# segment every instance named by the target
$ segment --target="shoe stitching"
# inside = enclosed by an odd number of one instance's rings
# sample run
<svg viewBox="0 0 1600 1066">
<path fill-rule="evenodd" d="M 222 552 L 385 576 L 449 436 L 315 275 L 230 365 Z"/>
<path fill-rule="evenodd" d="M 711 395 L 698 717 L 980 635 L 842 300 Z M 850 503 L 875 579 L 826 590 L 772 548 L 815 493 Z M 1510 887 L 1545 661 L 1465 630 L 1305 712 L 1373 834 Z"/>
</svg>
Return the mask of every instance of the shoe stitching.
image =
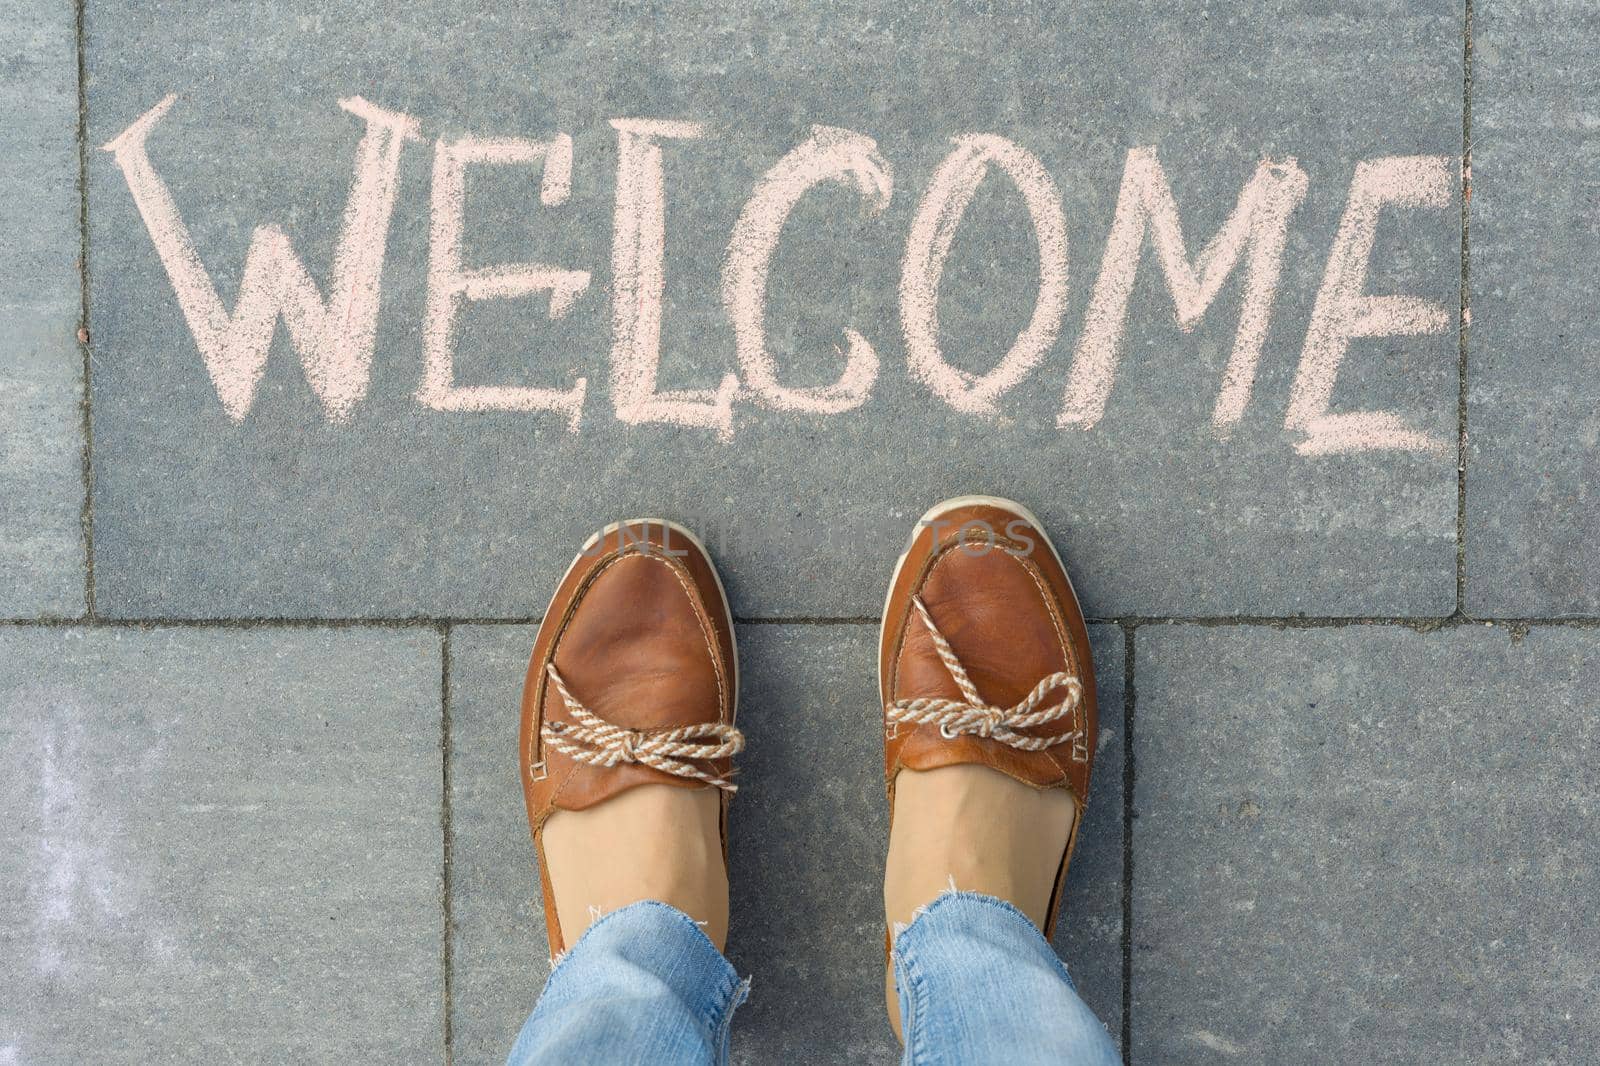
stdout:
<svg viewBox="0 0 1600 1066">
<path fill-rule="evenodd" d="M 936 545 L 912 586 L 918 594 L 936 570 L 952 553 L 971 541 L 984 540 L 989 550 L 1023 549 L 1021 543 L 1006 537 L 986 534 L 980 530 L 965 530 L 941 545 Z M 1034 583 L 1049 613 L 1063 659 L 1075 675 L 1082 673 L 1082 665 L 1071 644 L 1053 593 L 1043 581 L 1036 566 L 1008 551 Z M 901 615 L 891 663 L 887 698 L 898 691 L 899 666 L 909 630 L 910 609 Z M 1063 781 L 1070 781 L 1070 771 L 1060 763 L 1054 752 L 1046 749 L 1044 753 L 1059 776 L 1047 787 L 1057 787 Z M 1085 731 L 1087 727 L 1087 714 L 1080 711 Z M 891 770 L 890 791 L 892 797 L 893 775 Z M 897 758 L 895 769 L 900 765 Z"/>
<path fill-rule="evenodd" d="M 718 722 L 727 722 L 727 694 L 723 666 L 713 643 L 710 620 L 697 589 L 690 583 L 680 563 L 642 547 L 630 546 L 610 551 L 586 574 L 569 601 L 567 609 L 550 643 L 550 648 L 543 665 L 547 666 L 553 662 L 558 647 L 590 586 L 610 567 L 631 554 L 666 565 L 680 584 L 694 613 L 713 666 L 718 696 Z M 557 806 L 561 796 L 577 775 L 579 764 L 575 761 L 561 781 L 552 791 L 542 813 L 547 817 Z M 544 702 L 549 696 L 548 675 L 541 670 L 538 693 L 538 730 L 534 731 L 536 742 L 545 722 Z M 530 750 L 530 763 L 534 753 L 543 749 L 541 745 Z"/>
</svg>

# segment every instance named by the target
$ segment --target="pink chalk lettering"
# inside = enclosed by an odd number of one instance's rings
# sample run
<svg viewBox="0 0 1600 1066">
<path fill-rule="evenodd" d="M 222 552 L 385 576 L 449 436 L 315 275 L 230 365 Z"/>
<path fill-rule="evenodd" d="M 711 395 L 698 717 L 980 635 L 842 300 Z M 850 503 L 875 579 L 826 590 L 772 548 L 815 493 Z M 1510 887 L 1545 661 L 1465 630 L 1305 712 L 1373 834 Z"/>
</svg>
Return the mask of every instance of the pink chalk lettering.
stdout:
<svg viewBox="0 0 1600 1066">
<path fill-rule="evenodd" d="M 1186 333 L 1194 328 L 1248 250 L 1245 287 L 1235 342 L 1213 412 L 1213 425 L 1225 435 L 1240 420 L 1248 403 L 1267 332 L 1279 279 L 1290 217 L 1304 198 L 1309 181 L 1294 158 L 1262 161 L 1240 194 L 1233 211 L 1194 263 L 1190 260 L 1171 188 L 1154 148 L 1134 148 L 1128 154 L 1114 218 L 1073 361 L 1059 425 L 1092 428 L 1102 418 L 1113 385 L 1138 265 L 1146 231 L 1174 302 L 1178 324 Z"/>
<path fill-rule="evenodd" d="M 968 135 L 954 138 L 955 149 L 940 163 L 914 216 L 902 269 L 900 308 L 910 373 L 956 410 L 981 415 L 997 414 L 999 397 L 1020 382 L 1041 361 L 1059 333 L 1067 302 L 1067 237 L 1065 217 L 1054 183 L 1036 156 L 1007 139 L 991 135 Z M 980 376 L 950 365 L 942 355 L 938 338 L 937 301 L 940 279 L 958 224 L 992 164 L 1004 171 L 1021 191 L 1034 228 L 1039 252 L 1040 288 L 1031 320 L 993 370 Z"/>
<path fill-rule="evenodd" d="M 1451 329 L 1451 314 L 1448 308 L 1413 296 L 1364 294 L 1380 213 L 1385 205 L 1441 208 L 1449 205 L 1452 194 L 1449 158 L 1444 156 L 1395 156 L 1363 161 L 1356 166 L 1347 203 L 1316 298 L 1284 425 L 1305 435 L 1295 446 L 1302 455 L 1323 455 L 1382 449 L 1446 452 L 1451 445 L 1412 426 L 1396 413 L 1385 411 L 1329 413 L 1337 373 L 1353 339 L 1438 334 Z"/>
<path fill-rule="evenodd" d="M 665 196 L 662 139 L 692 139 L 704 135 L 704 126 L 693 122 L 617 119 L 611 123 L 618 133 L 618 167 L 613 244 L 613 333 L 611 391 L 617 419 L 629 424 L 660 422 L 715 429 L 723 441 L 732 438 L 732 402 L 739 389 L 738 377 L 729 372 L 716 388 L 658 391 L 665 248 Z"/>
<path fill-rule="evenodd" d="M 739 373 L 725 372 L 714 387 L 660 388 L 666 233 L 665 142 L 704 137 L 704 125 L 681 120 L 614 119 L 618 151 L 612 246 L 610 389 L 616 419 L 630 425 L 661 423 L 711 430 L 722 443 L 734 437 L 734 401 L 744 398 L 768 410 L 832 416 L 865 405 L 877 383 L 881 358 L 857 323 L 840 323 L 839 377 L 824 385 L 786 385 L 766 333 L 767 296 L 776 252 L 797 206 L 820 185 L 839 184 L 859 197 L 865 217 L 882 216 L 893 196 L 893 168 L 869 136 L 821 124 L 759 177 L 730 234 L 720 280 L 720 299 L 732 326 Z M 266 368 L 279 317 L 327 421 L 346 423 L 369 390 L 386 251 L 405 142 L 421 139 L 418 120 L 352 96 L 339 104 L 364 122 L 324 296 L 281 227 L 265 223 L 252 231 L 233 308 L 224 306 L 166 183 L 149 158 L 146 142 L 177 99 L 169 95 L 105 146 L 120 167 L 225 413 L 236 422 L 249 417 Z M 1067 224 L 1055 183 L 1036 155 L 1001 136 L 977 133 L 955 137 L 914 211 L 901 264 L 899 311 L 909 374 L 956 411 L 995 418 L 1002 398 L 1041 365 L 1060 336 L 1068 295 Z M 1090 429 L 1102 422 L 1117 375 L 1138 272 L 1147 239 L 1183 332 L 1194 329 L 1231 279 L 1242 270 L 1240 316 L 1210 421 L 1225 439 L 1248 409 L 1281 280 L 1289 225 L 1308 192 L 1308 177 L 1294 158 L 1260 160 L 1220 228 L 1192 258 L 1173 191 L 1154 147 L 1129 150 L 1105 249 L 1070 365 L 1057 427 Z M 1335 381 L 1354 339 L 1436 335 L 1450 330 L 1453 310 L 1417 296 L 1366 293 L 1378 225 L 1385 208 L 1442 208 L 1452 201 L 1451 156 L 1386 156 L 1358 162 L 1307 329 L 1283 424 L 1300 454 L 1311 456 L 1382 450 L 1437 455 L 1452 446 L 1390 410 L 1332 412 Z M 470 167 L 537 167 L 541 204 L 556 208 L 570 199 L 575 159 L 571 136 L 463 138 L 435 142 L 421 376 L 414 398 L 424 408 L 450 412 L 518 411 L 560 414 L 571 432 L 580 429 L 590 379 L 574 366 L 546 385 L 461 385 L 455 381 L 458 321 L 467 303 L 549 293 L 548 318 L 562 319 L 591 284 L 591 272 L 527 260 L 468 267 L 463 247 Z M 1029 321 L 987 373 L 971 373 L 947 362 L 939 338 L 938 291 L 958 227 L 992 168 L 1016 185 L 1028 212 L 1039 254 L 1039 288 Z"/>
<path fill-rule="evenodd" d="M 867 213 L 876 216 L 888 205 L 893 189 L 892 169 L 871 139 L 854 131 L 814 125 L 810 137 L 787 154 L 763 176 L 738 219 L 730 240 L 722 277 L 722 298 L 735 332 L 736 347 L 748 395 L 772 409 L 828 414 L 850 410 L 866 401 L 878 375 L 878 357 L 869 342 L 856 329 L 845 327 L 845 366 L 838 380 L 830 385 L 806 388 L 788 387 L 779 383 L 776 363 L 766 345 L 764 318 L 767 278 L 782 229 L 792 209 L 813 186 L 832 180 L 852 187 L 864 198 Z"/>
<path fill-rule="evenodd" d="M 463 302 L 515 298 L 543 291 L 550 292 L 549 318 L 560 319 L 590 283 L 590 273 L 528 262 L 467 269 L 463 261 L 462 240 L 466 202 L 465 169 L 472 165 L 533 165 L 543 160 L 539 197 L 544 206 L 559 206 L 570 196 L 573 155 L 572 137 L 562 134 L 545 142 L 516 138 L 483 139 L 468 137 L 436 145 L 433 173 L 428 288 L 424 322 L 424 372 L 416 399 L 432 409 L 451 411 L 553 411 L 566 414 L 570 431 L 578 431 L 588 379 L 578 376 L 569 389 L 523 386 L 459 386 L 454 383 L 454 327 Z"/>
<path fill-rule="evenodd" d="M 367 390 L 374 347 L 382 268 L 398 184 L 399 157 L 405 141 L 419 138 L 418 122 L 404 114 L 383 110 L 358 97 L 341 100 L 339 106 L 365 120 L 368 126 L 357 148 L 354 173 L 330 274 L 330 294 L 326 301 L 294 251 L 287 235 L 274 224 L 257 227 L 247 250 L 235 310 L 229 314 L 202 263 L 171 194 L 147 156 L 146 140 L 177 99 L 171 94 L 103 148 L 113 153 L 158 252 L 224 409 L 233 420 L 242 421 L 250 411 L 266 362 L 277 318 L 281 313 L 308 380 L 330 422 L 346 421 Z"/>
</svg>

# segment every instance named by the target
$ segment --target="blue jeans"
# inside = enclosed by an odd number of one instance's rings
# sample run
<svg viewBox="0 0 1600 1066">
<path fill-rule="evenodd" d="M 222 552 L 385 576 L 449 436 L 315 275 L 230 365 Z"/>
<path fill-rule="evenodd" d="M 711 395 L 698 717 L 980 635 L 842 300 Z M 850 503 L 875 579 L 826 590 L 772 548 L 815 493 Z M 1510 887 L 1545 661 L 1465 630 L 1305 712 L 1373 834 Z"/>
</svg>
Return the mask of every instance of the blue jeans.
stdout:
<svg viewBox="0 0 1600 1066">
<path fill-rule="evenodd" d="M 907 1065 L 1004 1063 L 1008 1066 L 1119 1066 L 1122 1060 L 1103 1026 L 1076 993 L 1066 968 L 1036 927 L 1014 906 L 992 897 L 958 891 L 940 896 L 898 935 L 893 955 Z M 555 1063 L 720 1064 L 728 1061 L 732 1015 L 746 997 L 748 986 L 691 919 L 665 903 L 639 902 L 604 916 L 560 959 L 509 1057 L 508 1066 Z"/>
</svg>

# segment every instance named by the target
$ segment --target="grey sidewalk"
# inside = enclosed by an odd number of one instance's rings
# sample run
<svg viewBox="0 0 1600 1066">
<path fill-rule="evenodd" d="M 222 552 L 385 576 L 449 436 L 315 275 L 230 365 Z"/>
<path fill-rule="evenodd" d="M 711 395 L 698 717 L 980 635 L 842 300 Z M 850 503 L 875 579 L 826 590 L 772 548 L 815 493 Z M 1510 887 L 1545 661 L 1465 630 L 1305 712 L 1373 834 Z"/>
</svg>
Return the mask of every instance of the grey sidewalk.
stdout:
<svg viewBox="0 0 1600 1066">
<path fill-rule="evenodd" d="M 748 750 L 733 818 L 734 962 L 755 984 L 735 1029 L 735 1057 L 747 1062 L 895 1062 L 881 1007 L 880 867 L 885 841 L 873 658 L 883 582 L 910 522 L 939 497 L 982 490 L 1027 501 L 1055 534 L 1092 615 L 1103 715 L 1092 814 L 1056 945 L 1131 1063 L 1587 1062 L 1600 1040 L 1600 769 L 1600 104 L 1600 15 L 1579 2 L 1237 6 L 1179 3 L 312 4 L 0 2 L 0 235 L 0 868 L 0 1066 L 80 1062 L 500 1061 L 546 973 L 542 918 L 513 753 L 518 687 L 543 600 L 584 534 L 623 514 L 666 514 L 707 535 L 739 615 Z M 786 152 L 840 128 L 873 140 L 847 177 L 805 191 L 780 229 L 758 331 L 776 378 L 764 384 L 728 287 Z M 545 294 L 445 299 L 451 158 L 509 138 L 546 142 L 527 160 L 469 167 L 459 254 L 465 271 L 529 262 L 590 275 L 560 316 Z M 703 123 L 699 136 L 661 136 L 665 287 L 638 322 L 620 318 L 647 280 L 616 233 L 649 180 L 625 180 L 630 119 Z M 1002 147 L 956 226 L 932 303 L 941 370 L 917 321 L 917 242 L 965 134 Z M 394 128 L 393 198 L 377 280 L 342 289 L 341 317 L 294 300 L 293 254 L 321 302 L 377 239 L 368 222 L 343 246 L 340 226 L 385 164 L 382 122 Z M 1065 222 L 1066 285 L 1058 323 L 991 405 L 970 398 L 1027 326 L 1059 248 L 1035 239 L 1055 200 Z M 1230 426 L 1218 422 L 1258 277 L 1271 279 L 1271 194 L 1299 175 L 1252 386 Z M 700 390 L 739 374 L 725 424 L 657 422 L 633 396 L 652 307 L 660 310 L 658 390 Z M 1099 421 L 1063 418 L 1113 324 L 1122 267 L 1128 307 Z M 810 412 L 845 367 L 850 329 L 877 354 L 855 399 Z M 1165 258 L 1156 165 L 1172 194 L 1188 263 Z M 527 398 L 587 381 L 576 419 Z M 270 346 L 251 348 L 250 299 L 272 320 Z M 1297 416 L 1325 385 L 1329 435 Z M 375 300 L 370 364 L 359 346 L 366 298 Z M 571 135 L 570 193 L 560 179 L 559 134 Z M 144 115 L 148 172 L 127 148 Z M 1212 280 L 1208 245 L 1239 257 Z M 455 360 L 443 387 L 427 369 L 441 351 Z"/>
</svg>

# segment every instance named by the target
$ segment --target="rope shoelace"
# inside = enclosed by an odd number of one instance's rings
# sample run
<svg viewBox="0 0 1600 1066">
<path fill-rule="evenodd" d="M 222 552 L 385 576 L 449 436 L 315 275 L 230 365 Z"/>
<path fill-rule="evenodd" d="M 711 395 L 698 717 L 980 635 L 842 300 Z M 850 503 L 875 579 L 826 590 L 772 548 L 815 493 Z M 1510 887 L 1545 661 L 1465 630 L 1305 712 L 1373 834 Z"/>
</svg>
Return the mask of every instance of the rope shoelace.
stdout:
<svg viewBox="0 0 1600 1066">
<path fill-rule="evenodd" d="M 964 735 L 991 739 L 1020 750 L 1037 751 L 1072 741 L 1074 759 L 1087 760 L 1086 736 L 1082 727 L 1054 736 L 1040 736 L 1021 732 L 1065 718 L 1076 718 L 1085 690 L 1079 679 L 1066 672 L 1053 673 L 1040 680 L 1022 701 L 1008 708 L 996 707 L 983 700 L 945 637 L 941 634 L 919 596 L 912 601 L 933 642 L 940 658 L 964 699 L 921 698 L 898 700 L 886 707 L 885 716 L 891 723 L 936 724 L 945 740 Z"/>
<path fill-rule="evenodd" d="M 548 675 L 566 707 L 571 722 L 545 722 L 541 731 L 542 743 L 574 760 L 608 769 L 624 762 L 644 765 L 675 776 L 699 780 L 733 794 L 738 788 L 727 777 L 708 772 L 685 760 L 710 761 L 732 757 L 742 751 L 745 742 L 741 731 L 731 725 L 719 722 L 707 722 L 660 730 L 628 730 L 607 722 L 582 705 L 572 694 L 552 662 L 547 667 Z"/>
</svg>

